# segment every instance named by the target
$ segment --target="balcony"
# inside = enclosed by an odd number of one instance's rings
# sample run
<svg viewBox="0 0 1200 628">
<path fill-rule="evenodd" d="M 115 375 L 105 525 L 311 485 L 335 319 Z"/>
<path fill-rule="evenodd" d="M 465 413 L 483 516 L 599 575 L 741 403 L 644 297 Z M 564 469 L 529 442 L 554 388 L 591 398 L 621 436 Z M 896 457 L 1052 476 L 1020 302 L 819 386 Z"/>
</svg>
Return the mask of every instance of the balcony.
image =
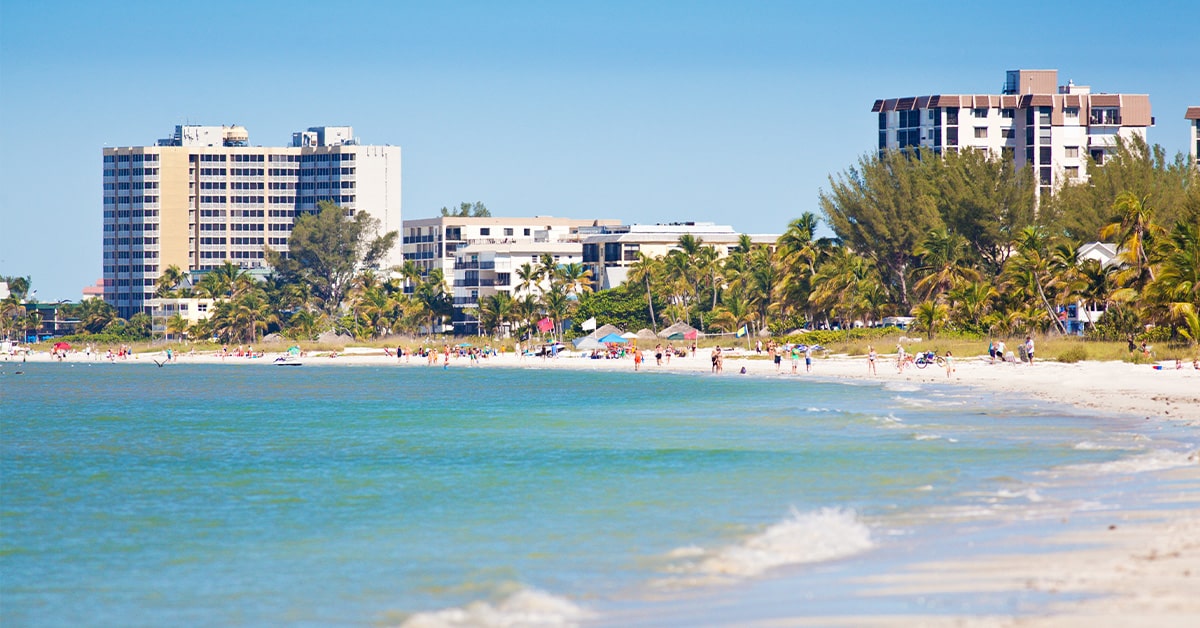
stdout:
<svg viewBox="0 0 1200 628">
<path fill-rule="evenodd" d="M 495 261 L 486 261 L 482 262 L 476 261 L 455 261 L 454 270 L 495 270 Z"/>
</svg>

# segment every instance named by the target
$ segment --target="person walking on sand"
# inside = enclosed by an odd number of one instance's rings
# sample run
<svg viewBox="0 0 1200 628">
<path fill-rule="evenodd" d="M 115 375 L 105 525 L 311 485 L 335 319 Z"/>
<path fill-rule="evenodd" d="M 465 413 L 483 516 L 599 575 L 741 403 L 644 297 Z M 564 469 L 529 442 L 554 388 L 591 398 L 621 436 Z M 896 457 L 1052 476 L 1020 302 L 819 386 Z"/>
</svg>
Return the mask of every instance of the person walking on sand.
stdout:
<svg viewBox="0 0 1200 628">
<path fill-rule="evenodd" d="M 791 364 L 791 370 L 792 374 L 796 374 L 798 371 L 798 365 L 800 350 L 798 345 L 792 345 L 790 350 Z"/>
<path fill-rule="evenodd" d="M 634 358 L 635 372 L 640 370 L 641 365 L 643 360 L 643 355 L 640 349 L 635 349 L 633 357 Z"/>
<path fill-rule="evenodd" d="M 953 372 L 955 372 L 954 361 L 951 351 L 947 350 L 945 354 L 946 370 L 947 378 L 950 378 Z"/>
<path fill-rule="evenodd" d="M 876 368 L 876 364 L 877 354 L 873 346 L 869 345 L 868 348 L 868 358 L 869 374 L 873 375 L 877 375 Z"/>
<path fill-rule="evenodd" d="M 811 372 L 812 364 L 812 345 L 806 345 L 804 355 L 805 356 L 806 372 Z"/>
<path fill-rule="evenodd" d="M 1034 342 L 1031 336 L 1027 336 L 1024 345 L 1025 352 L 1027 356 L 1029 365 L 1032 366 L 1034 363 L 1034 353 L 1035 347 Z"/>
</svg>

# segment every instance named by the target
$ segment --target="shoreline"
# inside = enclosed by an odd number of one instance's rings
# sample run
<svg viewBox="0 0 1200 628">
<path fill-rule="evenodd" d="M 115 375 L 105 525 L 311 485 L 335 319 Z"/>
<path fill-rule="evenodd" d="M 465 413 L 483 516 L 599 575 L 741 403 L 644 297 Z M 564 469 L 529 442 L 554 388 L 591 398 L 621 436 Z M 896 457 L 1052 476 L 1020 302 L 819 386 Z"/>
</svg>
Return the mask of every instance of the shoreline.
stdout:
<svg viewBox="0 0 1200 628">
<path fill-rule="evenodd" d="M 958 560 L 910 563 L 899 572 L 871 576 L 862 582 L 864 596 L 875 592 L 916 596 L 935 593 L 992 594 L 1027 592 L 1080 595 L 1084 598 L 1050 603 L 1032 615 L 945 615 L 795 616 L 747 622 L 751 625 L 829 625 L 834 626 L 957 625 L 1045 626 L 1104 625 L 1195 625 L 1200 622 L 1200 536 L 1200 454 L 1191 455 L 1192 465 L 1166 471 L 1180 488 L 1174 502 L 1162 498 L 1144 510 L 1116 510 L 1102 521 L 1095 517 L 1081 529 L 1047 539 L 1017 554 L 979 554 Z M 573 369 L 587 371 L 626 371 L 632 375 L 668 373 L 727 377 L 749 377 L 832 382 L 952 386 L 1064 404 L 1080 410 L 1160 421 L 1200 428 L 1200 371 L 1166 369 L 1115 362 L 989 364 L 986 357 L 959 361 L 951 378 L 937 366 L 897 373 L 892 359 L 880 355 L 876 377 L 867 373 L 867 358 L 833 357 L 816 359 L 809 374 L 802 360 L 793 376 L 790 361 L 785 359 L 778 374 L 770 361 L 733 351 L 726 355 L 723 374 L 711 375 L 708 351 L 700 350 L 695 357 L 677 358 L 658 366 L 651 356 L 636 374 L 632 359 L 597 360 L 563 356 L 557 358 L 519 357 L 510 353 L 479 360 L 475 367 L 467 357 L 451 357 L 449 368 Z M 383 350 L 351 347 L 332 358 L 319 354 L 299 359 L 306 366 L 442 368 L 441 359 L 433 367 L 417 355 L 406 361 L 382 354 Z M 211 354 L 179 355 L 177 364 L 226 364 L 232 366 L 272 366 L 277 353 L 258 358 L 221 357 Z M 61 361 L 62 365 L 105 364 L 103 356 L 74 354 Z M 166 356 L 143 353 L 116 363 L 152 365 Z M 0 369 L 11 374 L 21 358 L 5 357 Z M 30 354 L 28 362 L 58 362 L 49 353 Z"/>
<path fill-rule="evenodd" d="M 778 374 L 764 352 L 761 357 L 738 349 L 725 353 L 723 377 L 815 378 L 823 381 L 896 382 L 958 386 L 982 389 L 993 393 L 1017 395 L 1110 414 L 1137 416 L 1148 420 L 1163 419 L 1200 427 L 1200 372 L 1189 365 L 1177 370 L 1172 366 L 1156 370 L 1152 366 L 1110 361 L 1085 361 L 1076 363 L 1038 362 L 1034 365 L 1006 363 L 989 364 L 987 357 L 966 358 L 955 361 L 955 372 L 947 378 L 945 369 L 932 365 L 922 370 L 910 365 L 899 375 L 894 365 L 894 356 L 879 355 L 876 375 L 869 375 L 866 357 L 833 356 L 814 359 L 812 372 L 806 372 L 802 360 L 797 373 L 792 375 L 790 361 L 785 359 Z M 554 358 L 522 357 L 507 353 L 478 360 L 474 365 L 467 357 L 451 357 L 449 368 L 560 368 L 634 372 L 633 359 L 591 359 L 569 355 Z M 349 347 L 332 359 L 324 351 L 298 359 L 303 365 L 442 368 L 440 356 L 434 367 L 417 355 L 407 361 L 383 354 L 382 349 Z M 658 366 L 649 354 L 638 374 L 665 373 L 712 374 L 707 351 L 702 349 L 694 357 L 674 358 Z M 214 364 L 270 366 L 281 353 L 267 353 L 262 357 L 220 357 L 213 352 L 177 355 L 177 364 Z M 165 360 L 165 353 L 142 353 L 130 358 L 116 360 L 117 364 L 151 364 Z M 103 356 L 72 353 L 61 364 L 105 363 Z M 59 362 L 47 352 L 37 352 L 28 357 L 32 362 Z M 20 361 L 18 357 L 6 355 L 0 365 Z"/>
</svg>

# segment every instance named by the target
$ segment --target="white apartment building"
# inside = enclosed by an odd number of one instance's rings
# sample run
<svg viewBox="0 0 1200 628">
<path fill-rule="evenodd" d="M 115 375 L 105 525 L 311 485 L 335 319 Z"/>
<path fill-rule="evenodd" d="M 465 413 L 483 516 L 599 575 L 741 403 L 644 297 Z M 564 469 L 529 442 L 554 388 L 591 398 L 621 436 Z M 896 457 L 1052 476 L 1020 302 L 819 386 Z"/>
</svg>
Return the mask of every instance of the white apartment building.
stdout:
<svg viewBox="0 0 1200 628">
<path fill-rule="evenodd" d="M 583 262 L 592 272 L 593 282 L 596 289 L 609 289 L 625 283 L 629 267 L 643 254 L 650 258 L 660 257 L 679 247 L 679 240 L 684 235 L 690 235 L 702 241 L 703 245 L 715 246 L 720 257 L 724 257 L 738 245 L 742 234 L 736 231 L 730 226 L 704 222 L 683 222 L 677 223 L 646 225 L 625 225 L 617 227 L 599 227 L 582 230 L 583 240 Z M 773 247 L 779 238 L 779 234 L 750 234 L 752 243 Z"/>
<path fill-rule="evenodd" d="M 403 258 L 407 261 L 412 261 L 426 274 L 434 268 L 440 268 L 451 289 L 454 276 L 456 253 L 460 247 L 472 244 L 500 244 L 526 242 L 553 242 L 577 240 L 579 229 L 603 226 L 615 226 L 621 223 L 616 220 L 590 220 L 559 218 L 547 216 L 527 217 L 440 217 L 404 221 L 402 235 Z"/>
<path fill-rule="evenodd" d="M 1136 135 L 1145 140 L 1146 129 L 1154 124 L 1148 95 L 1093 93 L 1089 87 L 1073 84 L 1058 85 L 1057 70 L 1009 70 L 1001 95 L 934 95 L 876 100 L 871 110 L 878 113 L 879 150 L 927 147 L 939 153 L 962 150 L 979 150 L 1013 160 L 1016 166 L 1033 168 L 1039 197 L 1067 181 L 1086 178 L 1088 156 L 1100 164 L 1113 149 L 1118 136 L 1128 139 Z"/>
<path fill-rule="evenodd" d="M 1190 135 L 1189 150 L 1191 157 L 1195 160 L 1200 159 L 1200 107 L 1188 107 L 1185 114 L 1185 119 L 1190 121 L 1189 128 Z"/>
<path fill-rule="evenodd" d="M 473 243 L 458 248 L 455 254 L 453 289 L 453 301 L 456 312 L 454 319 L 455 333 L 478 334 L 477 322 L 463 311 L 468 308 L 477 308 L 481 300 L 500 292 L 507 292 L 515 298 L 521 298 L 527 293 L 539 294 L 549 288 L 549 281 L 545 278 L 534 287 L 526 288 L 517 271 L 525 264 L 537 269 L 543 256 L 550 255 L 558 266 L 582 262 L 582 245 L 577 239 L 572 241 L 542 241 L 524 240 L 495 243 Z"/>
<path fill-rule="evenodd" d="M 294 134 L 290 146 L 250 146 L 248 132 L 241 126 L 178 125 L 173 135 L 152 145 L 103 149 L 103 265 L 104 299 L 115 306 L 122 317 L 149 310 L 158 277 L 164 268 L 174 264 L 186 271 L 208 270 L 229 260 L 247 269 L 265 267 L 265 246 L 285 252 L 296 215 L 317 210 L 318 201 L 330 200 L 353 214 L 363 210 L 380 221 L 381 232 L 401 229 L 401 156 L 400 147 L 360 145 L 349 126 L 311 128 Z M 399 244 L 384 259 L 384 268 L 403 263 Z"/>
</svg>

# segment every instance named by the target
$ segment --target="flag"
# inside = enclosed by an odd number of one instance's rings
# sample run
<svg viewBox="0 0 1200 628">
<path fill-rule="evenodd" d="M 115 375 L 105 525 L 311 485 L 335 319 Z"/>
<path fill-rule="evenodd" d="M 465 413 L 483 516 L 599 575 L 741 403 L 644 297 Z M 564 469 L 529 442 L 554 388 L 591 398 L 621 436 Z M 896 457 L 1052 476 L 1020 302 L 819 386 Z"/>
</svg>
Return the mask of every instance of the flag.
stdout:
<svg viewBox="0 0 1200 628">
<path fill-rule="evenodd" d="M 540 331 L 544 333 L 550 331 L 553 327 L 553 323 L 549 317 L 542 318 L 544 319 L 539 320 L 537 324 Z"/>
<path fill-rule="evenodd" d="M 736 337 L 740 338 L 746 335 L 747 333 L 747 328 L 744 324 L 736 333 Z"/>
<path fill-rule="evenodd" d="M 594 331 L 597 327 L 597 322 L 594 316 L 583 322 L 580 327 L 582 331 Z"/>
</svg>

